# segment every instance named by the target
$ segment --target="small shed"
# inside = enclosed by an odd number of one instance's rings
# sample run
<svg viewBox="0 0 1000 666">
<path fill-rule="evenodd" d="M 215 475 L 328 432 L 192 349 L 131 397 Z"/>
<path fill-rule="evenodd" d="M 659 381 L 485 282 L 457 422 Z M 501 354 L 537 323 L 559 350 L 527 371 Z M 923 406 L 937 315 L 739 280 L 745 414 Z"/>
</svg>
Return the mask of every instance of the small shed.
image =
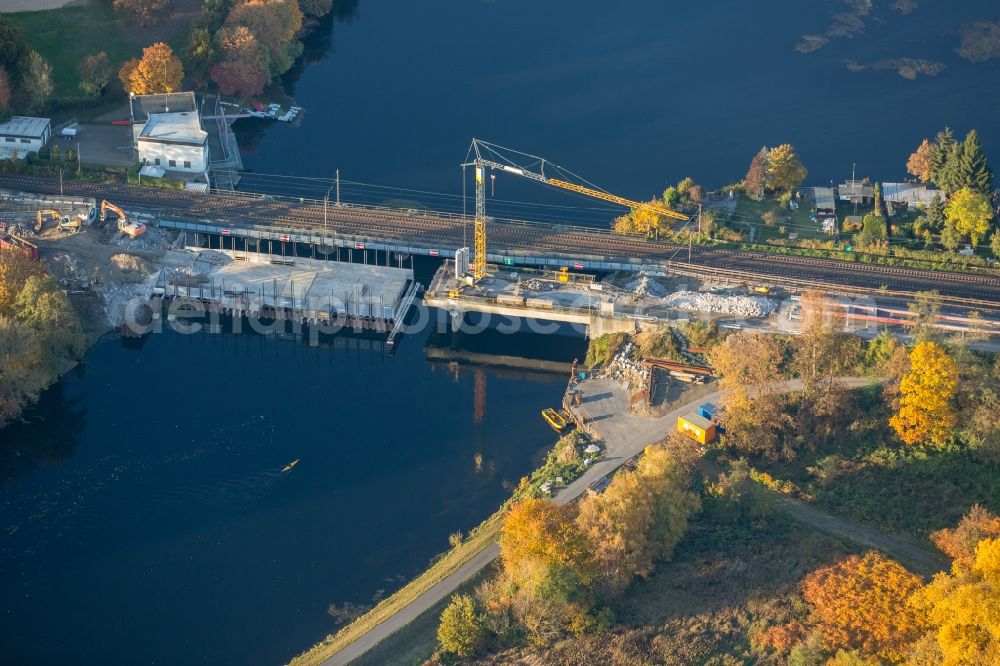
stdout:
<svg viewBox="0 0 1000 666">
<path fill-rule="evenodd" d="M 698 414 L 692 412 L 679 417 L 677 427 L 678 431 L 704 445 L 714 441 L 716 434 L 716 428 L 715 424 Z"/>
<path fill-rule="evenodd" d="M 835 213 L 836 205 L 834 191 L 833 187 L 813 187 L 816 206 L 815 204 L 817 215 L 827 215 Z"/>
<path fill-rule="evenodd" d="M 704 418 L 709 420 L 713 420 L 718 411 L 717 405 L 708 402 L 699 406 L 698 410 L 698 414 Z"/>
</svg>

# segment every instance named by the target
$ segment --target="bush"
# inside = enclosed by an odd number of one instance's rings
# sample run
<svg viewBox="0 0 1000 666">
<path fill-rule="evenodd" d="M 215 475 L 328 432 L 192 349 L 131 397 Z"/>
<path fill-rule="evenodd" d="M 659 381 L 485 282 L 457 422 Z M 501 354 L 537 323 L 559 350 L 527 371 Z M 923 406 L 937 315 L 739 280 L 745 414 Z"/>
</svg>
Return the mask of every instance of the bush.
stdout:
<svg viewBox="0 0 1000 666">
<path fill-rule="evenodd" d="M 592 339 L 589 344 L 584 364 L 588 369 L 592 369 L 609 361 L 628 338 L 625 333 L 608 333 Z"/>
<path fill-rule="evenodd" d="M 482 614 L 477 610 L 475 602 L 470 595 L 454 595 L 450 603 L 442 613 L 437 632 L 438 640 L 443 650 L 461 657 L 467 657 L 472 655 L 482 647 L 485 637 L 484 619 Z"/>
</svg>

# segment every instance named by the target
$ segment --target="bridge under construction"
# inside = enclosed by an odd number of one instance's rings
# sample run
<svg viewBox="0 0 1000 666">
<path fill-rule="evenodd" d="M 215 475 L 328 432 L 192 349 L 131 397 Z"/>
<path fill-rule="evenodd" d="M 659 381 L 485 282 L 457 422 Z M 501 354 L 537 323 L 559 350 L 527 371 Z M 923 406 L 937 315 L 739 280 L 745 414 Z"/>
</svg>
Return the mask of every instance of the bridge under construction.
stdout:
<svg viewBox="0 0 1000 666">
<path fill-rule="evenodd" d="M 814 288 L 841 293 L 907 297 L 918 291 L 937 290 L 950 305 L 988 312 L 1000 309 L 1000 271 L 958 272 L 931 268 L 921 269 L 735 249 L 721 246 L 684 246 L 595 228 L 504 219 L 490 219 L 490 245 L 486 258 L 490 264 L 584 271 L 639 271 L 655 274 L 670 273 L 803 289 Z M 465 246 L 473 219 L 456 214 L 348 204 L 330 205 L 326 201 L 226 192 L 198 193 L 136 186 L 66 182 L 53 178 L 0 174 L 0 185 L 10 198 L 29 193 L 42 197 L 60 194 L 111 200 L 131 212 L 144 212 L 158 219 L 162 228 L 210 235 L 222 250 L 250 240 L 294 255 L 300 246 L 334 250 L 341 248 L 446 257 Z"/>
</svg>

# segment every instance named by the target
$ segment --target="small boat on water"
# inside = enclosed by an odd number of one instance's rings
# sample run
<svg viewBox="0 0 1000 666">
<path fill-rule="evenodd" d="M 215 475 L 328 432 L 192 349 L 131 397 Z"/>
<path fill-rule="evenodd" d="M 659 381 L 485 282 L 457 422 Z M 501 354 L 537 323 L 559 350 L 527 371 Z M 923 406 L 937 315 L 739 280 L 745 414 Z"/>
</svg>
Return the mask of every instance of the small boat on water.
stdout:
<svg viewBox="0 0 1000 666">
<path fill-rule="evenodd" d="M 282 473 L 288 472 L 298 464 L 300 459 L 295 459 L 289 463 L 282 469 Z"/>
<path fill-rule="evenodd" d="M 547 408 L 541 412 L 542 416 L 551 427 L 558 432 L 562 432 L 568 425 L 567 420 L 555 410 L 551 408 Z"/>
</svg>

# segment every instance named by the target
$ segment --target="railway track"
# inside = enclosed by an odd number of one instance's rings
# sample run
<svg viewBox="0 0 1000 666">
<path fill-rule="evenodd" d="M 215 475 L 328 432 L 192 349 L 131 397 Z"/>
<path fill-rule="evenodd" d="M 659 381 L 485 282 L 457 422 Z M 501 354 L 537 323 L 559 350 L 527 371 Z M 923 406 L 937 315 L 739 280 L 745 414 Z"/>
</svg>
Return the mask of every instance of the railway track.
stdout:
<svg viewBox="0 0 1000 666">
<path fill-rule="evenodd" d="M 902 267 L 705 246 L 692 246 L 690 267 L 744 272 L 748 279 L 797 279 L 867 288 L 880 288 L 909 292 L 936 289 L 944 295 L 978 299 L 994 302 L 1000 301 L 1000 271 L 969 273 Z M 72 182 L 64 184 L 64 194 L 108 199 L 120 205 L 151 211 L 165 217 L 190 218 L 237 226 L 239 222 L 313 231 L 324 228 L 323 203 L 224 193 L 205 195 L 173 190 Z M 522 254 L 556 254 L 568 260 L 601 257 L 611 260 L 638 259 L 653 262 L 687 260 L 688 247 L 613 234 L 605 230 L 515 221 L 496 220 L 490 223 L 490 245 L 494 250 Z M 353 205 L 327 208 L 328 229 L 371 238 L 456 247 L 472 235 L 467 221 L 459 216 L 435 213 L 410 215 L 406 211 Z M 55 179 L 14 175 L 0 175 L 0 188 L 52 195 L 60 191 Z"/>
</svg>

